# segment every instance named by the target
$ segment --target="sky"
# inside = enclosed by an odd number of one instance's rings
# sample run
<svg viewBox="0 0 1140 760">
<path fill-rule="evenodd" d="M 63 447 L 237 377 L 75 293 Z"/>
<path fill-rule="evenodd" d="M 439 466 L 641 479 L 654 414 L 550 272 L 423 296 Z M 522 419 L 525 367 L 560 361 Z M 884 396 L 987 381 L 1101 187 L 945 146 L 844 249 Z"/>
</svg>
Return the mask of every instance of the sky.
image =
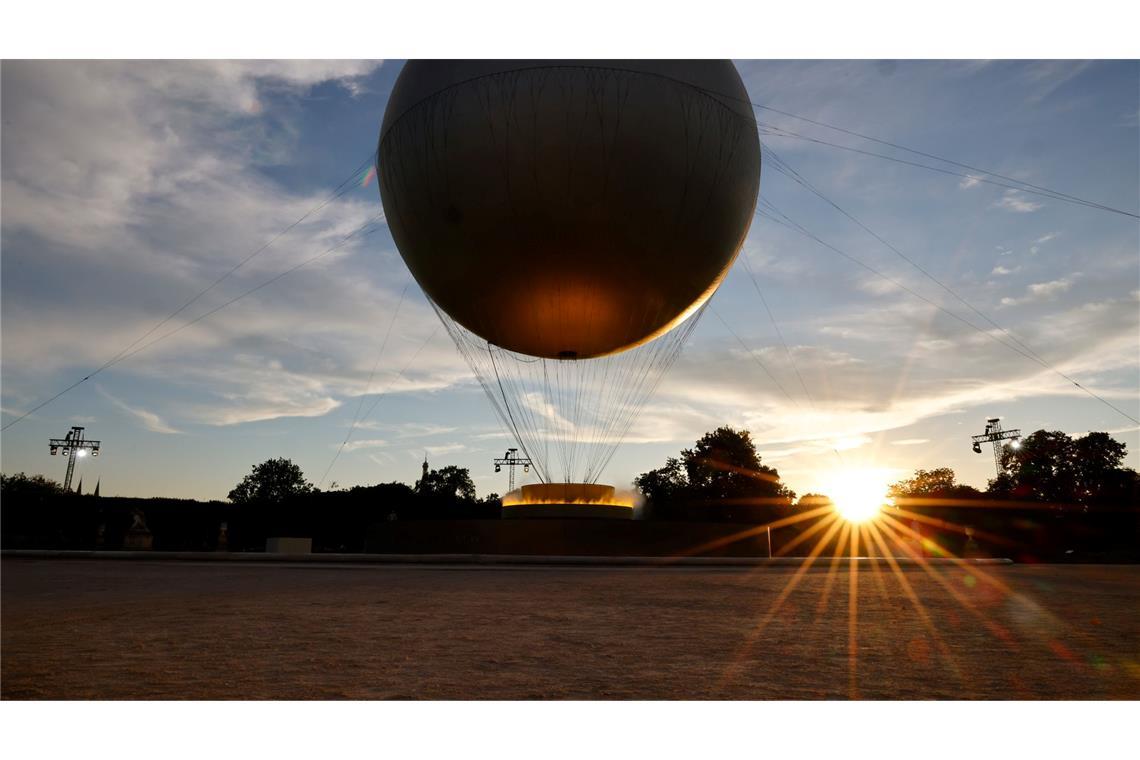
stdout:
<svg viewBox="0 0 1140 760">
<path fill-rule="evenodd" d="M 5 424 L 103 364 L 318 204 L 369 157 L 400 61 L 5 61 L 1 67 L 0 401 Z M 382 220 L 377 188 L 371 181 L 318 210 L 155 333 L 160 336 L 331 247 L 370 219 L 378 228 L 98 374 L 0 434 L 1 470 L 62 477 L 66 461 L 48 454 L 47 440 L 79 424 L 103 443 L 101 456 L 78 465 L 88 491 L 99 479 L 103 495 L 223 498 L 254 463 L 288 456 L 316 483 L 331 464 L 359 410 L 367 411 L 322 486 L 416 480 L 422 460 L 469 467 L 480 494 L 506 491 L 506 473 L 494 474 L 491 459 L 513 444 L 418 288 L 409 286 L 383 354 L 380 345 L 410 277 Z M 1138 426 L 1059 377 L 814 241 L 759 217 L 742 248 L 776 321 L 771 320 L 741 262 L 731 272 L 712 303 L 746 346 L 707 312 L 601 479 L 621 487 L 723 423 L 751 430 L 762 458 L 798 493 L 821 489 L 835 467 L 872 467 L 895 479 L 920 468 L 951 466 L 962 481 L 982 488 L 993 474 L 992 458 L 972 453 L 969 440 L 992 415 L 1021 430 L 1108 431 L 1129 446 L 1128 466 L 1140 466 Z M 875 158 L 794 137 L 764 134 L 763 144 L 834 202 L 1069 376 L 1133 416 L 1140 416 L 1140 230 L 1133 218 Z M 1140 66 L 1134 61 L 737 61 L 753 102 L 922 150 L 1135 213 L 1140 199 Z M 760 196 L 820 238 L 951 311 L 971 317 L 967 308 L 838 211 L 767 163 L 762 171 Z M 907 159 L 916 157 L 761 109 L 760 121 L 810 137 Z M 759 369 L 759 358 L 787 393 Z"/>
</svg>

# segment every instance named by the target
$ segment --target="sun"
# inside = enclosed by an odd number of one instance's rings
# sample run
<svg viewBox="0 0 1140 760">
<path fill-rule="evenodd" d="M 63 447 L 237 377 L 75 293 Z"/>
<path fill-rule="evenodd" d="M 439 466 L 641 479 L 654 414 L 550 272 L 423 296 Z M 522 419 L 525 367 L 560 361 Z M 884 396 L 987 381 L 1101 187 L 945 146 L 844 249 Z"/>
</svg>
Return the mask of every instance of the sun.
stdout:
<svg viewBox="0 0 1140 760">
<path fill-rule="evenodd" d="M 874 519 L 887 502 L 887 483 L 889 475 L 886 471 L 868 468 L 833 471 L 826 479 L 825 494 L 830 497 L 839 515 L 849 522 L 858 523 Z"/>
</svg>

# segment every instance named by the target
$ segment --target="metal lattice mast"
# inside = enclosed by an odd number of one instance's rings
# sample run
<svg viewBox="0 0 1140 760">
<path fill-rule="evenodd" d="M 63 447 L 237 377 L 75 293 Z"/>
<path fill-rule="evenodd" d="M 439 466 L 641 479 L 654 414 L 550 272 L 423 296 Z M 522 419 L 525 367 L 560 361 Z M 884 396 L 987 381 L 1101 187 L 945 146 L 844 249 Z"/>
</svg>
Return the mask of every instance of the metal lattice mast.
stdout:
<svg viewBox="0 0 1140 760">
<path fill-rule="evenodd" d="M 514 491 L 515 487 L 515 468 L 519 466 L 523 467 L 524 473 L 528 473 L 533 461 L 526 456 L 521 457 L 517 455 L 518 448 L 509 448 L 502 458 L 493 459 L 496 474 L 500 472 L 502 467 L 508 467 L 509 479 L 509 484 L 508 493 Z"/>
<path fill-rule="evenodd" d="M 1019 448 L 1021 435 L 1019 429 L 1002 430 L 1000 418 L 989 418 L 983 434 L 972 436 L 972 448 L 975 453 L 981 453 L 981 444 L 986 443 L 992 443 L 996 475 L 1001 475 L 1004 469 L 1002 465 L 1002 455 L 1004 448 L 1004 441 L 1010 441 L 1013 448 Z"/>
<path fill-rule="evenodd" d="M 63 439 L 55 438 L 49 440 L 49 449 L 51 456 L 60 453 L 68 459 L 63 487 L 65 491 L 70 491 L 71 484 L 76 464 L 76 460 L 89 454 L 95 458 L 99 455 L 101 442 L 97 440 L 89 440 L 84 438 L 84 427 L 74 425 Z"/>
</svg>

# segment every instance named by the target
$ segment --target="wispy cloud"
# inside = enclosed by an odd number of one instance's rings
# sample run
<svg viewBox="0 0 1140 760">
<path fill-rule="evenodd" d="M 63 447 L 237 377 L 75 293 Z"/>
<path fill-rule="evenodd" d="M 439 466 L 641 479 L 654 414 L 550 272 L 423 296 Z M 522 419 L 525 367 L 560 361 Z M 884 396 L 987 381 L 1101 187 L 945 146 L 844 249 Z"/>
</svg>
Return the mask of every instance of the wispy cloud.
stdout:
<svg viewBox="0 0 1140 760">
<path fill-rule="evenodd" d="M 382 439 L 361 439 L 359 440 L 351 440 L 343 446 L 344 450 L 350 452 L 364 449 L 388 447 L 389 441 Z"/>
<path fill-rule="evenodd" d="M 398 438 L 414 438 L 429 437 L 453 433 L 458 429 L 456 426 L 414 422 L 398 424 L 378 421 L 371 421 L 358 423 L 357 427 L 363 429 L 390 431 Z"/>
<path fill-rule="evenodd" d="M 872 442 L 872 439 L 865 435 L 856 435 L 854 436 L 848 436 L 830 441 L 831 447 L 837 451 L 843 451 L 855 449 Z"/>
<path fill-rule="evenodd" d="M 1027 99 L 1028 103 L 1035 104 L 1048 98 L 1067 83 L 1081 74 L 1089 68 L 1091 61 L 1056 60 L 1034 61 L 1023 68 L 1023 76 L 1031 84 L 1031 92 Z"/>
<path fill-rule="evenodd" d="M 1000 305 L 1005 307 L 1020 305 L 1054 298 L 1060 294 L 1068 291 L 1081 276 L 1081 272 L 1075 272 L 1065 277 L 1051 281 L 1031 284 L 1027 288 L 1026 294 L 1020 298 L 1006 297 L 1001 299 Z"/>
<path fill-rule="evenodd" d="M 438 456 L 466 451 L 468 448 L 464 443 L 450 443 L 441 445 L 429 446 L 424 447 L 425 451 L 432 456 Z"/>
<path fill-rule="evenodd" d="M 130 406 L 125 402 L 108 392 L 103 387 L 96 385 L 98 392 L 117 407 L 136 419 L 147 429 L 153 432 L 165 434 L 181 434 L 183 431 L 177 429 L 166 423 L 158 414 L 139 407 Z"/>
<path fill-rule="evenodd" d="M 1017 213 L 1031 213 L 1036 211 L 1043 207 L 1043 204 L 1039 202 L 1028 200 L 1021 191 L 1011 189 L 1005 191 L 1000 199 L 991 204 L 991 207 L 1005 210 Z"/>
<path fill-rule="evenodd" d="M 3 172 L 5 275 L 14 261 L 53 288 L 4 289 L 5 401 L 39 393 L 41 379 L 64 369 L 79 376 L 131 343 L 165 316 L 166 304 L 184 300 L 328 196 L 327 187 L 300 189 L 272 182 L 262 168 L 293 160 L 296 133 L 275 115 L 264 113 L 264 100 L 301 99 L 317 84 L 334 81 L 350 91 L 379 64 L 369 61 L 31 62 L 3 66 L 4 162 Z M 222 397 L 188 415 L 211 424 L 226 425 L 290 415 L 312 416 L 337 408 L 339 393 L 368 376 L 347 361 L 375 321 L 387 316 L 395 295 L 350 271 L 355 245 L 344 250 L 143 352 L 124 365 L 184 389 L 194 377 Z M 309 219 L 231 277 L 226 295 L 247 289 L 329 247 L 378 211 L 375 202 L 348 196 Z M 235 366 L 226 355 L 245 338 L 284 332 L 307 343 L 343 349 L 320 354 L 289 348 L 305 366 L 264 372 L 283 353 L 279 341 L 258 337 L 260 355 L 244 366 Z M 219 302 L 208 298 L 173 324 L 180 325 Z M 343 379 L 311 383 L 318 366 L 327 375 L 339 371 Z M 327 276 L 293 296 L 292 283 Z M 66 102 L 68 117 L 44 117 Z M 374 259 L 374 264 L 397 266 L 394 257 Z M 66 302 L 74 312 L 46 305 Z M 54 272 L 72 273 L 57 283 Z M 170 428 L 152 420 L 151 429 Z"/>
<path fill-rule="evenodd" d="M 1055 232 L 1050 232 L 1036 239 L 1029 249 L 1030 254 L 1034 255 L 1038 254 L 1044 244 L 1054 239 L 1059 235 Z"/>
</svg>

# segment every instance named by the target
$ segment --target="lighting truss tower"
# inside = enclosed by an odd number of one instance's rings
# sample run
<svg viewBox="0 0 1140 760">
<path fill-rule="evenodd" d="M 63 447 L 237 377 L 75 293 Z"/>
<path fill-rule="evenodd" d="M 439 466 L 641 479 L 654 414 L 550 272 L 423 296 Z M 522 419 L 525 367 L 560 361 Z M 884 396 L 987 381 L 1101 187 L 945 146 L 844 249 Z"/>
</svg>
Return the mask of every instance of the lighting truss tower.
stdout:
<svg viewBox="0 0 1140 760">
<path fill-rule="evenodd" d="M 509 448 L 502 458 L 493 459 L 496 474 L 500 472 L 502 467 L 508 467 L 509 477 L 509 485 L 508 492 L 515 490 L 515 468 L 522 465 L 524 473 L 528 473 L 532 464 L 531 458 L 517 456 L 518 448 Z"/>
<path fill-rule="evenodd" d="M 975 453 L 982 453 L 982 443 L 992 443 L 996 474 L 1000 475 L 1003 470 L 1001 460 L 1001 456 L 1004 446 L 1003 441 L 1012 441 L 1011 446 L 1016 449 L 1020 447 L 1021 434 L 1019 429 L 1003 430 L 999 418 L 989 418 L 983 434 L 972 436 L 972 448 Z"/>
<path fill-rule="evenodd" d="M 69 492 L 76 464 L 76 460 L 89 454 L 93 457 L 98 457 L 100 449 L 101 442 L 97 440 L 88 440 L 84 438 L 84 427 L 73 426 L 64 439 L 54 438 L 49 441 L 50 455 L 56 455 L 60 453 L 68 459 L 64 484 L 64 490 Z"/>
</svg>

